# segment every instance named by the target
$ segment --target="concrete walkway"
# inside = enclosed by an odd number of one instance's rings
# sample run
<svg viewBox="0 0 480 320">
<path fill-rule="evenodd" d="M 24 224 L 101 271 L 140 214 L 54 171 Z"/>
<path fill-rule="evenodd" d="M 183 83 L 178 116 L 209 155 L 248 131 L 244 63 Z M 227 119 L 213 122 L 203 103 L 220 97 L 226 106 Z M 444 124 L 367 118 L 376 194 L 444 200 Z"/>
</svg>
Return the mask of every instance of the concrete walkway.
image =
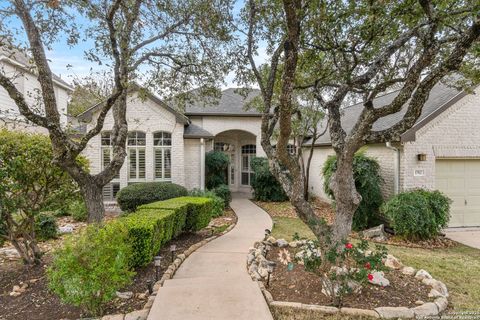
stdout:
<svg viewBox="0 0 480 320">
<path fill-rule="evenodd" d="M 444 231 L 447 237 L 453 240 L 468 246 L 475 248 L 480 249 L 480 227 L 475 228 L 449 228 Z"/>
<path fill-rule="evenodd" d="M 246 256 L 253 243 L 264 237 L 264 230 L 272 228 L 272 222 L 268 214 L 247 199 L 234 195 L 231 206 L 238 216 L 238 221 L 236 227 L 225 235 L 210 242 L 189 256 L 178 269 L 173 279 L 165 281 L 164 285 L 159 290 L 147 320 L 204 320 L 226 319 L 245 320 L 273 320 L 268 307 L 257 284 L 252 281 L 246 270 Z"/>
</svg>

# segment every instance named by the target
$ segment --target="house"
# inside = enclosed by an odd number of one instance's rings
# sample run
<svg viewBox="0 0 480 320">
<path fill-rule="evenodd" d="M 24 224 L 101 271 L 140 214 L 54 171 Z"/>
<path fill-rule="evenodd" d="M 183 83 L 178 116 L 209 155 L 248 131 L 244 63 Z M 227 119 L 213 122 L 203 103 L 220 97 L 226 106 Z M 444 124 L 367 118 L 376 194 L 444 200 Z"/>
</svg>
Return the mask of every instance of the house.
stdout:
<svg viewBox="0 0 480 320">
<path fill-rule="evenodd" d="M 37 112 L 42 112 L 42 106 L 39 102 L 40 93 L 40 85 L 37 79 L 37 76 L 33 61 L 25 52 L 15 48 L 8 48 L 4 46 L 0 46 L 0 71 L 12 80 L 16 87 L 23 95 L 27 103 Z M 46 129 L 33 125 L 21 116 L 15 103 L 10 97 L 5 89 L 0 86 L 0 125 L 12 129 L 18 129 L 33 132 L 47 133 Z M 63 126 L 67 126 L 67 107 L 70 93 L 74 90 L 72 87 L 58 76 L 54 74 L 53 77 L 55 95 L 60 115 L 60 121 Z"/>
<path fill-rule="evenodd" d="M 243 106 L 260 93 L 256 90 L 251 90 L 246 98 L 232 89 L 225 89 L 217 104 L 198 102 L 187 104 L 185 112 L 178 112 L 151 93 L 146 96 L 135 93 L 131 93 L 127 106 L 127 117 L 130 130 L 127 145 L 127 159 L 119 174 L 104 190 L 105 201 L 113 201 L 118 190 L 132 183 L 147 181 L 170 181 L 184 186 L 189 189 L 204 188 L 205 164 L 205 153 L 214 150 L 225 152 L 232 159 L 228 171 L 228 185 L 233 192 L 250 192 L 251 171 L 250 162 L 253 156 L 266 156 L 260 144 L 261 128 L 261 114 L 253 109 L 246 110 Z M 480 111 L 480 99 L 478 94 L 468 94 L 439 83 L 432 91 L 416 124 L 402 136 L 401 141 L 395 141 L 385 144 L 371 144 L 366 146 L 366 153 L 379 161 L 384 182 L 382 187 L 384 196 L 388 197 L 400 191 L 416 188 L 439 189 L 453 199 L 451 226 L 480 226 Z M 315 142 L 310 178 L 310 193 L 325 198 L 321 168 L 328 156 L 334 154 L 328 133 Z M 111 159 L 111 148 L 108 128 L 113 127 L 113 118 L 109 114 L 103 127 L 107 129 L 91 141 L 84 153 L 90 160 L 92 173 L 97 172 Z M 360 103 L 344 109 L 342 121 L 345 130 L 350 130 L 363 107 Z M 374 129 L 386 128 L 398 121 L 406 110 L 378 120 L 374 125 Z M 88 123 L 88 128 L 98 113 L 98 105 L 80 115 L 80 120 Z M 376 98 L 375 105 L 382 106 L 391 101 L 398 92 L 392 92 Z M 305 147 L 309 147 L 312 141 L 305 141 Z"/>
</svg>

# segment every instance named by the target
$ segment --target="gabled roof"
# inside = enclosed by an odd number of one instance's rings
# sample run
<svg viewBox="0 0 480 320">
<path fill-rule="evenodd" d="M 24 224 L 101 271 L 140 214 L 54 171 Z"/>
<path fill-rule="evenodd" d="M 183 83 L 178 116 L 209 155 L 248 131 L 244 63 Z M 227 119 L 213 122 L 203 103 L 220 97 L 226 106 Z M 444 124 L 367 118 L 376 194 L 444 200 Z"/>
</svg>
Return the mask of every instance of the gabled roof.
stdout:
<svg viewBox="0 0 480 320">
<path fill-rule="evenodd" d="M 174 114 L 178 122 L 184 124 L 189 124 L 190 122 L 188 118 L 184 115 L 171 107 L 156 96 L 152 93 L 147 90 L 141 93 L 146 93 L 146 96 L 153 101 L 158 105 L 166 109 L 170 112 Z M 104 101 L 103 101 L 89 108 L 85 111 L 77 115 L 77 119 L 87 122 L 91 121 L 92 115 L 103 105 Z M 129 90 L 129 93 L 136 92 L 142 89 L 139 85 L 133 84 Z"/>
<path fill-rule="evenodd" d="M 258 95 L 260 95 L 260 90 L 256 89 L 249 89 L 246 97 L 239 93 L 240 90 L 247 90 L 245 89 L 229 88 L 221 92 L 221 96 L 217 103 L 212 103 L 203 98 L 199 98 L 190 103 L 187 104 L 185 108 L 185 115 L 190 116 L 204 116 L 208 115 L 217 116 L 238 116 L 247 117 L 252 116 L 259 117 L 262 115 L 258 110 L 252 109 L 245 109 L 245 105 Z"/>
<path fill-rule="evenodd" d="M 415 132 L 442 112 L 466 95 L 465 92 L 438 82 L 432 89 L 427 100 L 424 105 L 420 116 L 413 127 L 402 135 L 401 142 L 412 141 L 415 139 Z M 343 128 L 347 133 L 351 131 L 362 111 L 364 107 L 362 102 L 350 106 L 343 109 L 341 119 Z M 402 119 L 407 110 L 407 104 L 405 104 L 399 112 L 387 116 L 379 119 L 375 122 L 372 128 L 373 132 L 387 129 L 391 127 Z M 394 91 L 381 96 L 373 100 L 374 107 L 377 108 L 384 106 L 392 102 L 394 98 L 398 95 L 399 91 Z M 322 146 L 327 146 L 331 145 L 331 140 L 329 130 L 326 130 L 325 134 L 315 141 L 315 145 Z M 319 131 L 323 131 L 328 122 L 325 118 L 319 126 Z M 307 140 L 304 145 L 311 145 L 311 140 Z"/>
<path fill-rule="evenodd" d="M 21 68 L 28 72 L 32 73 L 32 70 L 34 70 L 35 66 L 32 58 L 29 57 L 27 53 L 19 49 L 14 47 L 10 47 L 0 46 L 0 61 L 4 61 Z M 53 82 L 69 91 L 73 91 L 73 87 L 58 76 L 56 74 L 52 73 Z"/>
<path fill-rule="evenodd" d="M 183 138 L 190 139 L 209 138 L 213 138 L 214 136 L 213 134 L 199 126 L 192 123 L 188 124 L 190 125 L 185 126 Z"/>
</svg>

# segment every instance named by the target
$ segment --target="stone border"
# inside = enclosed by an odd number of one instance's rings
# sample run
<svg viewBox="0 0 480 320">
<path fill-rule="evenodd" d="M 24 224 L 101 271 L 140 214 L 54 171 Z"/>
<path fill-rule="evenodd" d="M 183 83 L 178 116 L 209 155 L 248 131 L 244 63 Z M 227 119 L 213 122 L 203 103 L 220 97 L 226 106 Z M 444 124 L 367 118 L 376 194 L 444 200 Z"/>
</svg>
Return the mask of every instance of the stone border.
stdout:
<svg viewBox="0 0 480 320">
<path fill-rule="evenodd" d="M 147 301 L 142 310 L 136 310 L 132 312 L 125 314 L 115 314 L 105 315 L 97 320 L 143 320 L 147 319 L 148 315 L 153 304 L 159 289 L 162 287 L 165 281 L 171 279 L 180 266 L 186 259 L 190 255 L 197 250 L 209 242 L 224 235 L 232 230 L 236 226 L 238 219 L 226 229 L 222 232 L 216 235 L 212 236 L 192 245 L 186 250 L 182 253 L 177 256 L 173 263 L 170 264 L 167 269 L 163 274 L 160 280 L 156 282 L 153 287 L 153 291 L 151 295 L 150 294 Z"/>
<path fill-rule="evenodd" d="M 429 298 L 435 298 L 434 302 L 428 302 L 413 308 L 403 307 L 378 307 L 373 309 L 363 309 L 343 307 L 339 308 L 328 306 L 305 304 L 295 302 L 275 301 L 272 295 L 268 290 L 262 280 L 265 280 L 264 271 L 253 271 L 252 265 L 254 261 L 267 261 L 265 255 L 265 241 L 257 241 L 251 249 L 247 257 L 247 268 L 252 280 L 256 282 L 260 289 L 267 303 L 271 308 L 280 307 L 292 308 L 301 310 L 318 312 L 325 314 L 340 314 L 360 316 L 366 316 L 376 318 L 391 319 L 404 318 L 409 319 L 414 318 L 421 319 L 427 317 L 440 315 L 448 307 L 448 290 L 446 286 L 443 282 L 436 280 L 426 271 L 422 269 L 417 271 L 411 267 L 405 266 L 397 259 L 392 255 L 388 255 L 384 262 L 387 267 L 394 270 L 398 270 L 406 275 L 412 276 L 426 285 L 432 288 L 429 294 Z M 272 236 L 266 240 L 271 246 L 296 248 L 305 244 L 304 240 L 288 242 L 283 239 L 275 240 Z"/>
</svg>

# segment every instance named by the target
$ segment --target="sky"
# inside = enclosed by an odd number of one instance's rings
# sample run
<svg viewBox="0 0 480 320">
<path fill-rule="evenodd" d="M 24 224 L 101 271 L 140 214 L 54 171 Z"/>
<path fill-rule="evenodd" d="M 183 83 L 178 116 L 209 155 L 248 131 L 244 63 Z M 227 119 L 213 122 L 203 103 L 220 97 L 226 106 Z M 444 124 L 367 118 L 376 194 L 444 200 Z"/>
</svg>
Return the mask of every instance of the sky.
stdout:
<svg viewBox="0 0 480 320">
<path fill-rule="evenodd" d="M 91 71 L 102 71 L 106 67 L 100 66 L 94 62 L 88 61 L 85 57 L 85 51 L 93 47 L 92 40 L 82 41 L 74 46 L 68 46 L 66 43 L 66 36 L 62 36 L 57 42 L 53 43 L 46 53 L 52 71 L 59 76 L 65 81 L 72 84 L 74 79 L 83 78 L 91 74 Z M 225 78 L 226 84 L 222 87 L 227 88 L 240 86 L 234 80 L 235 76 L 234 73 L 229 73 Z M 257 63 L 262 63 L 266 61 L 267 57 L 266 49 L 260 46 L 256 59 Z M 82 26 L 88 25 L 89 22 L 83 17 L 77 15 L 75 19 L 75 24 Z M 18 28 L 22 25 L 19 20 L 13 19 L 8 24 L 13 28 Z M 243 0 L 238 0 L 234 7 L 234 13 L 238 13 L 243 4 Z M 20 34 L 16 40 L 23 43 L 26 39 L 24 35 Z M 0 4 L 0 9 L 4 6 Z"/>
</svg>

